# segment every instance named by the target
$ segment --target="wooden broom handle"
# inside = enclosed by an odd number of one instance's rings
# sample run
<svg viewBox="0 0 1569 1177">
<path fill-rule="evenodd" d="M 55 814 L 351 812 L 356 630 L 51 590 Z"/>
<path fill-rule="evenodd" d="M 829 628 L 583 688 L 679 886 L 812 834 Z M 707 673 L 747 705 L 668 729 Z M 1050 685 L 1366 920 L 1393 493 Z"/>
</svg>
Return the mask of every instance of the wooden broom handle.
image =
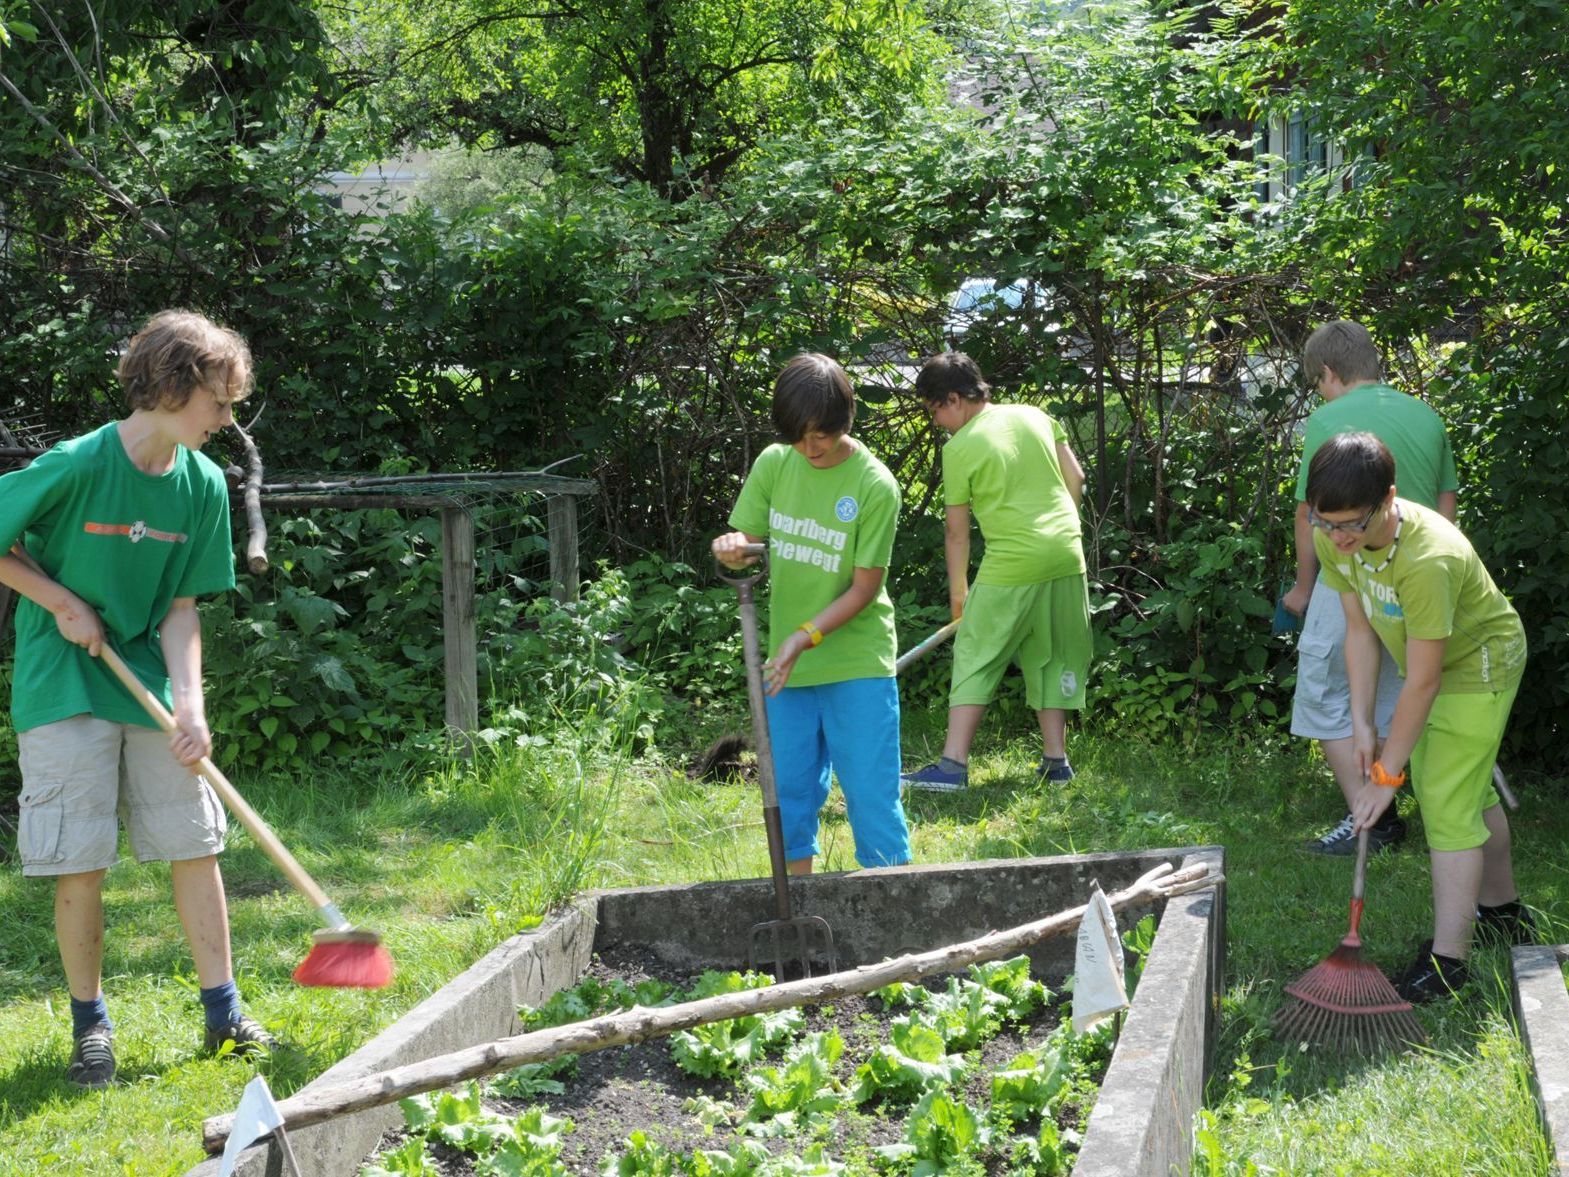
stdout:
<svg viewBox="0 0 1569 1177">
<path fill-rule="evenodd" d="M 191 770 L 204 777 L 268 856 L 288 878 L 290 882 L 318 908 L 331 907 L 331 901 L 282 843 L 262 818 L 245 800 L 208 757 L 202 757 Z M 173 733 L 176 728 L 175 720 L 162 703 L 134 674 L 106 639 L 101 646 L 100 656 L 124 686 L 138 701 L 164 732 Z"/>
</svg>

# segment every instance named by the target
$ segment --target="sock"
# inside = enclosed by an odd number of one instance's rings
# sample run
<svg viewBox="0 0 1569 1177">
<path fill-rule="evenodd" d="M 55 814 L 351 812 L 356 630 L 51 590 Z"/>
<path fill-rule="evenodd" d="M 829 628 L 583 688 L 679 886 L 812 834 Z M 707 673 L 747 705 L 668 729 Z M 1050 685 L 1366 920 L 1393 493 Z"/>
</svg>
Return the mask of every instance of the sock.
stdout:
<svg viewBox="0 0 1569 1177">
<path fill-rule="evenodd" d="M 939 767 L 946 771 L 952 772 L 967 773 L 967 762 L 958 761 L 942 755 L 939 760 Z"/>
<path fill-rule="evenodd" d="M 223 984 L 209 988 L 200 989 L 200 996 L 205 1012 L 206 1026 L 211 1029 L 218 1029 L 235 1022 L 241 1015 L 240 1003 L 235 982 L 231 979 Z"/>
<path fill-rule="evenodd" d="M 1043 756 L 1042 761 L 1045 768 L 1050 769 L 1068 764 L 1068 757 L 1065 755 L 1061 757 Z"/>
<path fill-rule="evenodd" d="M 73 1024 L 73 1037 L 79 1037 L 87 1030 L 100 1023 L 113 1028 L 102 993 L 90 1001 L 84 1001 L 71 997 L 70 1002 Z"/>
</svg>

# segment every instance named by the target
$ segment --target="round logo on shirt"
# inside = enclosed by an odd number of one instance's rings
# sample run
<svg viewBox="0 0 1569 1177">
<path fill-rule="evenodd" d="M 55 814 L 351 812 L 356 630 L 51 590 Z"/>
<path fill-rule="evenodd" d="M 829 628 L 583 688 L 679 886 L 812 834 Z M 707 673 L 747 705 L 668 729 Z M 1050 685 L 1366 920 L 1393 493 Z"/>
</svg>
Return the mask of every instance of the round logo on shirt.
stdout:
<svg viewBox="0 0 1569 1177">
<path fill-rule="evenodd" d="M 858 514 L 858 502 L 854 497 L 846 495 L 840 498 L 835 505 L 835 512 L 839 521 L 847 523 L 854 520 Z"/>
<path fill-rule="evenodd" d="M 144 521 L 137 520 L 129 529 L 129 540 L 134 544 L 146 537 L 148 529 Z"/>
</svg>

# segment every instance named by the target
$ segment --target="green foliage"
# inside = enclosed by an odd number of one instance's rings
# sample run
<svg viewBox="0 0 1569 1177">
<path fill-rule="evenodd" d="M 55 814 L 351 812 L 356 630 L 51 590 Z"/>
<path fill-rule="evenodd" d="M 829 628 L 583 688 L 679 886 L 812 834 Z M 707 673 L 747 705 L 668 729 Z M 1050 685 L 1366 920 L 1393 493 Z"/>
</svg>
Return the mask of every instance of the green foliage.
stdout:
<svg viewBox="0 0 1569 1177">
<path fill-rule="evenodd" d="M 1071 1171 L 1072 1159 L 1070 1151 L 1065 1146 L 1064 1136 L 1055 1123 L 1048 1119 L 1043 1122 L 1037 1135 L 1017 1137 L 1012 1140 L 1009 1153 L 1009 1167 L 1007 1171 L 1010 1177 L 1058 1177 Z"/>
<path fill-rule="evenodd" d="M 976 1113 L 943 1090 L 932 1090 L 921 1099 L 909 1118 L 905 1142 L 874 1149 L 875 1154 L 901 1172 L 907 1172 L 913 1177 L 932 1177 L 937 1174 L 978 1175 L 986 1171 L 975 1155 L 990 1143 L 990 1129 Z"/>
<path fill-rule="evenodd" d="M 1008 1003 L 1003 1015 L 1013 1021 L 1022 1021 L 1044 1006 L 1050 996 L 1049 988 L 1031 976 L 1029 956 L 1022 955 L 1005 960 L 981 962 L 969 966 L 970 975 L 976 983 L 1005 998 Z"/>
<path fill-rule="evenodd" d="M 672 1056 L 681 1068 L 699 1077 L 737 1076 L 746 1066 L 759 1061 L 802 1032 L 806 1019 L 798 1006 L 705 1024 L 672 1034 L 671 1039 Z M 767 987 L 773 984 L 772 978 L 756 973 L 704 971 L 688 996 L 690 1000 Z"/>
<path fill-rule="evenodd" d="M 1154 940 L 1157 925 L 1153 915 L 1146 915 L 1120 937 L 1125 948 L 1135 954 L 1136 959 L 1131 967 L 1129 992 L 1135 987 L 1146 965 Z"/>
<path fill-rule="evenodd" d="M 427 1152 L 425 1137 L 415 1136 L 396 1149 L 379 1154 L 375 1162 L 364 1165 L 359 1169 L 359 1177 L 440 1177 L 440 1170 Z"/>
<path fill-rule="evenodd" d="M 1005 1125 L 1038 1117 L 1052 1109 L 1068 1094 L 1074 1062 L 1059 1047 L 1048 1044 L 1037 1049 L 1020 1052 L 1004 1068 L 993 1073 L 991 1091 L 993 1115 Z"/>
<path fill-rule="evenodd" d="M 890 1026 L 889 1041 L 880 1045 L 856 1070 L 849 1099 L 856 1104 L 877 1100 L 893 1103 L 917 1100 L 931 1090 L 960 1081 L 968 1066 L 963 1057 L 949 1055 L 940 1032 L 909 1019 L 896 1019 Z"/>
<path fill-rule="evenodd" d="M 516 1138 L 513 1119 L 485 1110 L 478 1082 L 471 1082 L 463 1095 L 445 1092 L 414 1096 L 400 1101 L 408 1130 L 468 1154 L 479 1156 L 490 1155 L 505 1139 Z"/>
<path fill-rule="evenodd" d="M 780 1067 L 766 1066 L 744 1076 L 744 1087 L 751 1097 L 742 1129 L 762 1135 L 786 1134 L 814 1127 L 841 1105 L 832 1076 L 833 1068 L 844 1052 L 844 1043 L 837 1029 L 809 1034 L 789 1054 Z"/>
</svg>

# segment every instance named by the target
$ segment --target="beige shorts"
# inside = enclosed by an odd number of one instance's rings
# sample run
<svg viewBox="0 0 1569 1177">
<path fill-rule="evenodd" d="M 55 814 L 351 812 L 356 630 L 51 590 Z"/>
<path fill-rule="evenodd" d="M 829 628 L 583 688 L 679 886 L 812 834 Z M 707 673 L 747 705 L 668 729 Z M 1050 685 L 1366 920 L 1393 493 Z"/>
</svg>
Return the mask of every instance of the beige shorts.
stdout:
<svg viewBox="0 0 1569 1177">
<path fill-rule="evenodd" d="M 137 861 L 178 861 L 214 855 L 222 850 L 226 826 L 225 812 L 210 785 L 174 759 L 167 735 L 154 729 L 106 721 L 83 714 L 18 733 L 19 755 L 23 784 L 19 802 L 18 847 L 25 876 L 48 876 L 83 873 L 109 868 L 117 859 L 118 817 L 123 819 Z"/>
</svg>

